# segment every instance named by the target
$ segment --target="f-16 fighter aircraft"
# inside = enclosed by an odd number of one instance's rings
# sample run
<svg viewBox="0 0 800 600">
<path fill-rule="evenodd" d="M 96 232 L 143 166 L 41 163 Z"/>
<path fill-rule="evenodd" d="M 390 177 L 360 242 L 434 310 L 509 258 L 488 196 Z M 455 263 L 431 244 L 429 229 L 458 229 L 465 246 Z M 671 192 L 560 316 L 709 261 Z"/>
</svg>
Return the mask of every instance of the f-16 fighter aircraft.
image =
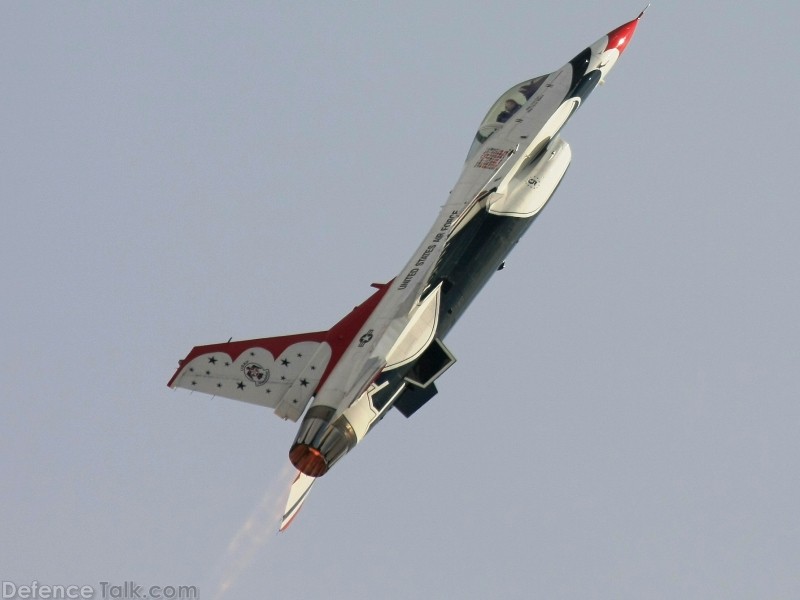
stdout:
<svg viewBox="0 0 800 600">
<path fill-rule="evenodd" d="M 504 259 L 544 207 L 563 178 L 571 159 L 570 146 L 558 136 L 562 127 L 610 71 L 632 38 L 641 15 L 611 31 L 556 71 L 524 81 L 500 96 L 482 121 L 467 156 L 463 171 L 433 226 L 397 276 L 387 283 L 372 284 L 376 291 L 329 330 L 193 347 L 167 385 L 180 387 L 272 408 L 277 416 L 294 421 L 303 419 L 288 456 L 298 471 L 280 528 L 285 529 L 299 510 L 316 478 L 323 476 L 364 438 L 392 407 L 408 418 L 437 393 L 436 381 L 456 360 L 443 340 L 488 279 L 504 265 Z"/>
</svg>

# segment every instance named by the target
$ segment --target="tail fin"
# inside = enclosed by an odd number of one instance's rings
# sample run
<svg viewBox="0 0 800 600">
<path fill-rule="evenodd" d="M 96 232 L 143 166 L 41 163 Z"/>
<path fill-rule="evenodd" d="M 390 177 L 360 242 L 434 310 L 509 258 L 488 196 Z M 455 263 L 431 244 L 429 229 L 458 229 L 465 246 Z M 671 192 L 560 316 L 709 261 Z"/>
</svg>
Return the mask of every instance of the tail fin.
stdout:
<svg viewBox="0 0 800 600">
<path fill-rule="evenodd" d="M 288 528 L 302 506 L 316 478 L 308 476 L 298 471 L 297 476 L 292 484 L 284 513 L 278 530 L 281 532 Z"/>
</svg>

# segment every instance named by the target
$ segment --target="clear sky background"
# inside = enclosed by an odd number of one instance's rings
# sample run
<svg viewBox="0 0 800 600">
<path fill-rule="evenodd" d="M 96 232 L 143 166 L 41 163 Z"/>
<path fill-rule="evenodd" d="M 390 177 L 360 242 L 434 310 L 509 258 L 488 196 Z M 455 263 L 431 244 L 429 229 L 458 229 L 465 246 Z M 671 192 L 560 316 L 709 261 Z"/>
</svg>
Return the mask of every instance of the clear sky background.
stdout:
<svg viewBox="0 0 800 600">
<path fill-rule="evenodd" d="M 369 283 L 393 278 L 419 243 L 457 178 L 475 129 L 495 97 L 519 81 L 555 70 L 605 33 L 637 15 L 640 3 L 582 0 L 571 2 L 224 3 L 3 3 L 0 7 L 0 341 L 0 579 L 21 583 L 199 585 L 202 598 L 331 598 L 792 599 L 800 597 L 800 242 L 797 3 L 657 0 L 621 60 L 562 132 L 574 151 L 573 165 L 554 199 L 446 340 L 459 361 L 439 382 L 439 395 L 408 421 L 395 411 L 318 484 L 290 530 L 274 535 L 287 481 L 287 453 L 297 428 L 266 409 L 165 387 L 179 360 L 196 344 L 326 329 L 370 294 Z"/>
</svg>

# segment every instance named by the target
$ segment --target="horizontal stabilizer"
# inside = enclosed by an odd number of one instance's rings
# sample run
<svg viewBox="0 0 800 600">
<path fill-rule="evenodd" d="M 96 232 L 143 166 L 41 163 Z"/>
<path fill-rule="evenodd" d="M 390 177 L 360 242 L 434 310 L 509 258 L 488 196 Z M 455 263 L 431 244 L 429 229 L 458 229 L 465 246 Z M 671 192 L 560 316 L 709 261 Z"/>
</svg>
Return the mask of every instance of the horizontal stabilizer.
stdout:
<svg viewBox="0 0 800 600">
<path fill-rule="evenodd" d="M 290 525 L 302 506 L 316 478 L 304 474 L 298 471 L 297 476 L 292 484 L 284 513 L 279 527 L 279 531 L 283 531 Z"/>
</svg>

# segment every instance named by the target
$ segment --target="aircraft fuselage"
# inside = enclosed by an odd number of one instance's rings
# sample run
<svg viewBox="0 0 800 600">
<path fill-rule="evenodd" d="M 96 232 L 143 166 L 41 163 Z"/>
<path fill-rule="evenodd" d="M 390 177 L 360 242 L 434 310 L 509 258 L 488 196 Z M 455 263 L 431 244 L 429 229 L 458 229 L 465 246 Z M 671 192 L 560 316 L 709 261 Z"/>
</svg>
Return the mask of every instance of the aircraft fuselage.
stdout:
<svg viewBox="0 0 800 600">
<path fill-rule="evenodd" d="M 502 96 L 494 106 L 503 109 L 495 116 L 491 108 L 471 149 L 461 175 L 428 234 L 400 273 L 377 293 L 383 296 L 317 394 L 303 421 L 290 453 L 291 462 L 303 473 L 318 478 L 364 437 L 393 405 L 408 417 L 437 392 L 433 381 L 455 361 L 442 340 L 547 203 L 563 177 L 572 157 L 569 146 L 557 134 L 612 66 L 634 31 L 635 20 L 606 35 L 553 74 L 520 83 Z"/>
<path fill-rule="evenodd" d="M 408 418 L 437 393 L 435 382 L 456 360 L 444 343 L 447 334 L 546 205 L 563 178 L 571 160 L 571 147 L 558 135 L 565 124 L 616 63 L 633 34 L 641 14 L 593 43 L 556 72 L 521 82 L 500 96 L 479 126 L 461 174 L 434 223 L 404 267 L 386 284 L 373 284 L 377 291 L 327 331 L 196 346 L 181 363 L 168 385 L 221 396 L 272 408 L 283 419 L 302 422 L 288 456 L 299 472 L 292 489 L 280 529 L 289 525 L 304 501 L 312 484 L 366 436 L 392 406 Z"/>
</svg>

